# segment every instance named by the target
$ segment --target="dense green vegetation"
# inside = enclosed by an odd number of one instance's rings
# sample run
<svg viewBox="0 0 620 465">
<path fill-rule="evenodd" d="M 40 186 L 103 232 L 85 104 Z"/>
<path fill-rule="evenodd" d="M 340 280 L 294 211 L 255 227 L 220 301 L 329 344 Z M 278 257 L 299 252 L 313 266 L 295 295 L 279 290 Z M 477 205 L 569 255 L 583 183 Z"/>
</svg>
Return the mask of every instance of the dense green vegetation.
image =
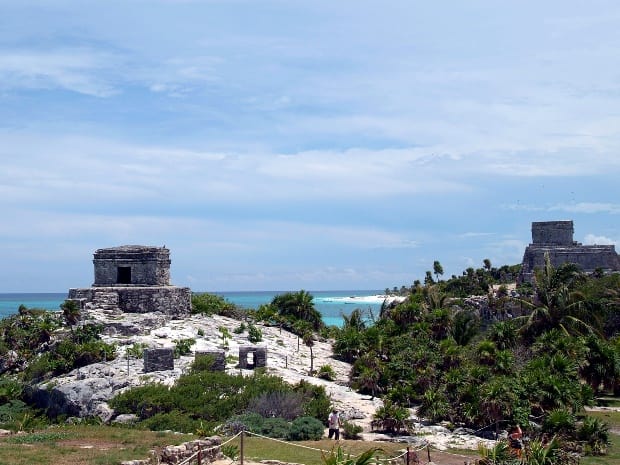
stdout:
<svg viewBox="0 0 620 465">
<path fill-rule="evenodd" d="M 245 311 L 213 294 L 195 294 L 192 299 L 192 312 L 236 317 L 241 324 L 232 332 L 247 332 L 255 343 L 263 338 L 257 320 L 295 332 L 310 350 L 310 372 L 328 380 L 334 375 L 327 364 L 314 372 L 312 349 L 317 337 L 334 336 L 334 356 L 352 364 L 351 384 L 354 389 L 385 401 L 375 414 L 374 428 L 395 434 L 411 432 L 408 407 L 415 407 L 426 420 L 493 433 L 519 423 L 531 439 L 523 448 L 524 463 L 569 463 L 572 459 L 570 453 L 597 455 L 606 454 L 612 441 L 608 425 L 598 415 L 586 415 L 584 409 L 602 395 L 620 395 L 620 275 L 583 274 L 571 264 L 554 269 L 549 263 L 536 273 L 535 284 L 511 287 L 519 267 L 494 268 L 487 259 L 483 266 L 443 280 L 443 268 L 437 260 L 423 281 L 389 292 L 406 296 L 403 303 L 384 306 L 376 317 L 357 310 L 343 318 L 343 328 L 325 328 L 310 293 L 303 291 L 283 293 L 254 311 Z M 230 433 L 243 429 L 275 438 L 296 440 L 320 438 L 331 404 L 323 389 L 302 382 L 292 386 L 280 379 L 257 372 L 252 378 L 208 371 L 203 359 L 171 387 L 156 384 L 130 389 L 110 402 L 118 413 L 134 413 L 140 428 L 208 434 L 218 428 Z M 56 313 L 20 307 L 18 314 L 0 321 L 0 427 L 28 431 L 41 426 L 44 417 L 25 403 L 24 386 L 115 356 L 115 348 L 100 341 L 100 326 L 78 325 L 79 309 L 69 301 Z M 481 450 L 485 463 L 513 463 L 516 459 L 505 440 L 492 449 Z M 178 354 L 188 353 L 192 339 L 176 341 Z M 232 334 L 223 326 L 220 330 L 223 346 Z M 352 423 L 344 434 L 354 438 L 358 432 Z M 130 349 L 138 353 L 142 348 L 137 346 Z"/>
<path fill-rule="evenodd" d="M 535 287 L 522 287 L 511 297 L 502 285 L 490 292 L 491 287 L 516 271 L 510 268 L 499 271 L 487 266 L 478 270 L 469 270 L 447 281 L 434 281 L 429 271 L 425 285 L 415 282 L 408 299 L 399 305 L 385 306 L 372 326 L 367 326 L 359 310 L 346 319 L 335 337 L 334 350 L 338 358 L 353 363 L 351 382 L 356 389 L 372 396 L 381 395 L 392 412 L 380 412 L 377 424 L 398 425 L 402 424 L 402 407 L 418 406 L 420 415 L 433 422 L 444 421 L 477 429 L 486 427 L 492 431 L 519 424 L 526 427 L 532 438 L 554 435 L 563 448 L 596 454 L 605 452 L 610 438 L 605 424 L 583 416 L 583 407 L 592 404 L 596 396 L 605 391 L 618 390 L 620 378 L 620 347 L 618 338 L 620 307 L 620 275 L 584 276 L 571 264 L 555 269 L 548 264 L 537 272 Z M 463 297 L 474 291 L 488 295 L 485 308 L 476 308 Z M 435 267 L 437 277 L 440 269 Z"/>
<path fill-rule="evenodd" d="M 180 377 L 176 384 L 171 387 L 160 384 L 150 384 L 128 390 L 112 399 L 110 404 L 118 413 L 137 414 L 139 425 L 154 430 L 172 430 L 184 432 L 211 431 L 225 422 L 232 433 L 241 429 L 241 424 L 248 430 L 277 437 L 303 438 L 294 435 L 295 421 L 299 418 L 309 417 L 321 423 L 321 435 L 323 430 L 322 423 L 329 413 L 330 401 L 323 388 L 303 382 L 291 386 L 278 377 L 257 373 L 250 377 L 205 370 L 209 363 L 202 360 L 195 364 L 189 373 Z M 248 417 L 242 416 L 249 413 L 255 414 Z"/>
</svg>

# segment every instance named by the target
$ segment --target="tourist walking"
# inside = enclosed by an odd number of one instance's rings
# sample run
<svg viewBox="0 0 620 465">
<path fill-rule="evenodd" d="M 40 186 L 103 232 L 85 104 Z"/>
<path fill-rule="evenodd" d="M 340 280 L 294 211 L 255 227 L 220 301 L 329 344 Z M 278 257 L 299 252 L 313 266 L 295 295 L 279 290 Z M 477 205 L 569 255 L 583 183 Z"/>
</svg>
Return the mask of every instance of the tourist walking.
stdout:
<svg viewBox="0 0 620 465">
<path fill-rule="evenodd" d="M 329 427 L 328 437 L 330 440 L 333 436 L 335 440 L 339 440 L 340 417 L 337 410 L 333 409 L 328 418 L 328 429 Z"/>
</svg>

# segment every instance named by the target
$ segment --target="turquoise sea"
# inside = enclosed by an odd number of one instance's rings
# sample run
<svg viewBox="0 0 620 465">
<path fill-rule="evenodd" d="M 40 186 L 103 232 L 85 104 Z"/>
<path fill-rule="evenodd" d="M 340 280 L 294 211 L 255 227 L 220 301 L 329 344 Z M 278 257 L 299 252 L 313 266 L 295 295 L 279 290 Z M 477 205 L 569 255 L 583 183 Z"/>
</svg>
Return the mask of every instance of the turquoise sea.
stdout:
<svg viewBox="0 0 620 465">
<path fill-rule="evenodd" d="M 342 325 L 342 315 L 348 315 L 355 309 L 360 309 L 366 312 L 371 311 L 377 317 L 383 300 L 381 291 L 371 290 L 345 290 L 341 291 L 308 291 L 313 295 L 315 308 L 320 311 L 326 324 L 340 326 Z M 0 295 L 0 319 L 18 312 L 18 307 L 22 304 L 29 308 L 39 308 L 54 311 L 59 310 L 59 306 L 67 297 L 67 293 L 5 293 Z M 270 303 L 274 296 L 284 293 L 285 291 L 247 291 L 242 292 L 214 292 L 242 308 L 249 309 L 256 308 L 263 304 Z"/>
</svg>

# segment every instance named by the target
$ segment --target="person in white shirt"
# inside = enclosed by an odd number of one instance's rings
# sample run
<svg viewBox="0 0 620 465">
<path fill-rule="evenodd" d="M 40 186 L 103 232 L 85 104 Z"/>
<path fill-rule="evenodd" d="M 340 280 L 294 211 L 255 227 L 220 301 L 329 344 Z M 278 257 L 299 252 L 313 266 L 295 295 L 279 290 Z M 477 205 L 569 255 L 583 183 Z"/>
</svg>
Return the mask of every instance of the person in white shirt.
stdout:
<svg viewBox="0 0 620 465">
<path fill-rule="evenodd" d="M 339 440 L 340 417 L 336 409 L 333 409 L 328 418 L 328 429 L 329 427 L 328 437 L 330 440 L 333 436 L 335 440 Z"/>
</svg>

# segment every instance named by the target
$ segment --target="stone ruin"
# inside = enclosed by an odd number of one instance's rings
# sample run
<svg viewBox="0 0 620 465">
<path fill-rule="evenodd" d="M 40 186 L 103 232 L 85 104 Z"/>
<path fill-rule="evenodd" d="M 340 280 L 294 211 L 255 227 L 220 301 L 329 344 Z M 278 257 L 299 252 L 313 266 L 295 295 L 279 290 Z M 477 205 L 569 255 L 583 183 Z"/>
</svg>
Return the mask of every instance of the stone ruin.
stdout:
<svg viewBox="0 0 620 465">
<path fill-rule="evenodd" d="M 79 289 L 75 288 L 69 290 L 68 298 L 80 302 L 80 309 L 93 309 L 102 310 L 108 313 L 139 313 L 160 312 L 172 317 L 182 317 L 190 314 L 191 306 L 191 288 L 170 285 L 170 266 L 169 249 L 162 247 L 131 245 L 117 247 L 100 249 L 94 252 L 94 282 L 92 287 Z"/>
<path fill-rule="evenodd" d="M 174 348 L 151 348 L 149 349 L 145 349 L 143 354 L 144 366 L 144 372 L 148 373 L 157 371 L 174 370 Z"/>
<path fill-rule="evenodd" d="M 574 229 L 572 221 L 550 221 L 546 222 L 532 222 L 532 243 L 527 246 L 524 253 L 521 269 L 518 282 L 532 282 L 534 278 L 534 269 L 543 267 L 545 263 L 545 254 L 548 253 L 552 266 L 557 267 L 565 263 L 571 263 L 576 264 L 582 272 L 591 273 L 598 269 L 607 272 L 620 271 L 620 261 L 614 245 L 584 245 L 573 240 Z"/>
<path fill-rule="evenodd" d="M 267 347 L 245 346 L 239 346 L 239 369 L 252 369 L 266 367 L 267 365 Z"/>
</svg>

